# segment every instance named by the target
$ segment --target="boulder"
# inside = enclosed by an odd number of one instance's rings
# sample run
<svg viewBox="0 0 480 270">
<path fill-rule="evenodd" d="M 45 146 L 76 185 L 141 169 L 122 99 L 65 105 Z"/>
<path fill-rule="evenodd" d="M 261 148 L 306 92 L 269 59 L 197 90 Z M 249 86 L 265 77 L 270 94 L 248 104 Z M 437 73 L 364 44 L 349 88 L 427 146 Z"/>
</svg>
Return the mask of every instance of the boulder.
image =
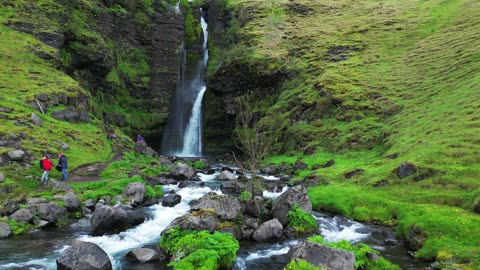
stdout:
<svg viewBox="0 0 480 270">
<path fill-rule="evenodd" d="M 0 174 L 0 183 L 4 182 L 5 181 L 5 177 L 1 172 Z"/>
<path fill-rule="evenodd" d="M 126 260 L 133 262 L 142 263 L 148 263 L 156 261 L 159 261 L 160 257 L 160 256 L 157 251 L 154 250 L 149 248 L 135 248 L 125 255 Z"/>
<path fill-rule="evenodd" d="M 162 202 L 162 206 L 168 207 L 172 207 L 176 205 L 181 202 L 181 196 L 177 194 L 168 194 L 164 196 Z"/>
<path fill-rule="evenodd" d="M 394 171 L 399 178 L 402 179 L 407 177 L 416 173 L 417 169 L 416 165 L 408 162 L 402 162 L 399 167 L 397 167 Z"/>
<path fill-rule="evenodd" d="M 143 222 L 146 217 L 140 213 L 131 211 L 127 211 L 118 205 L 113 207 L 105 205 L 98 205 L 92 215 L 90 221 L 91 229 L 95 235 L 114 234 L 125 230 L 135 225 L 137 225 Z"/>
<path fill-rule="evenodd" d="M 196 212 L 186 214 L 173 220 L 162 233 L 178 225 L 182 230 L 199 230 L 197 231 L 205 230 L 211 233 L 215 230 L 219 222 L 217 218 L 213 212 L 207 210 L 205 211 L 201 210 Z"/>
<path fill-rule="evenodd" d="M 0 213 L 1 216 L 8 216 L 19 210 L 19 204 L 15 201 L 8 199 L 3 203 Z"/>
<path fill-rule="evenodd" d="M 243 203 L 245 213 L 253 217 L 257 217 L 258 218 L 261 216 L 262 212 L 266 211 L 263 206 L 261 201 L 255 199 L 251 199 L 244 202 Z"/>
<path fill-rule="evenodd" d="M 172 167 L 173 165 L 173 164 L 168 157 L 162 156 L 161 155 L 158 159 L 159 165 L 162 166 Z"/>
<path fill-rule="evenodd" d="M 15 161 L 22 161 L 26 154 L 23 150 L 12 150 L 14 151 L 9 151 L 7 154 L 10 159 L 10 160 Z"/>
<path fill-rule="evenodd" d="M 296 170 L 304 170 L 308 168 L 308 165 L 301 160 L 299 159 L 297 159 L 293 165 L 293 169 Z"/>
<path fill-rule="evenodd" d="M 210 193 L 203 196 L 197 205 L 192 206 L 191 210 L 212 209 L 218 217 L 222 220 L 233 220 L 242 215 L 242 208 L 237 198 L 231 196 L 225 195 L 218 195 L 214 193 Z"/>
<path fill-rule="evenodd" d="M 276 241 L 282 238 L 283 236 L 283 227 L 281 223 L 280 223 L 278 219 L 275 218 L 273 219 L 265 222 L 258 227 L 254 232 L 252 236 L 253 239 L 258 242 L 271 242 Z"/>
<path fill-rule="evenodd" d="M 9 224 L 5 222 L 0 222 L 0 239 L 9 237 L 10 236 L 12 232 Z"/>
<path fill-rule="evenodd" d="M 250 240 L 255 230 L 258 229 L 259 225 L 259 219 L 257 218 L 245 218 L 241 225 L 240 226 L 242 236 L 242 239 L 246 240 Z"/>
<path fill-rule="evenodd" d="M 68 210 L 66 211 L 76 211 L 81 209 L 81 203 L 76 194 L 72 192 L 69 192 L 63 196 L 62 199 L 64 203 L 64 207 Z"/>
<path fill-rule="evenodd" d="M 292 247 L 286 255 L 289 260 L 295 260 L 300 259 L 305 260 L 311 264 L 319 267 L 323 267 L 327 269 L 334 270 L 353 270 L 355 261 L 355 255 L 351 252 L 346 251 L 332 248 L 316 243 L 308 241 L 304 241 Z"/>
<path fill-rule="evenodd" d="M 48 221 L 52 223 L 56 223 L 59 219 L 65 218 L 67 212 L 65 208 L 55 203 L 43 203 L 38 205 L 37 212 L 38 216 L 42 219 Z"/>
<path fill-rule="evenodd" d="M 94 270 L 112 270 L 112 264 L 106 252 L 102 250 L 99 246 L 93 243 L 78 241 L 70 247 L 66 249 L 56 261 L 57 267 L 58 270 L 87 270 L 85 269 Z"/>
<path fill-rule="evenodd" d="M 292 210 L 295 205 L 296 205 L 307 213 L 311 213 L 312 209 L 312 205 L 308 196 L 306 188 L 303 186 L 300 185 L 292 187 L 278 197 L 273 204 L 272 211 L 272 215 L 276 218 L 285 226 L 289 223 L 288 212 Z"/>
<path fill-rule="evenodd" d="M 144 184 L 140 182 L 134 182 L 130 183 L 125 187 L 123 191 L 123 195 L 128 197 L 131 196 L 133 201 L 133 205 L 138 205 L 142 203 L 144 201 L 145 197 L 146 189 Z"/>
<path fill-rule="evenodd" d="M 10 214 L 9 218 L 18 222 L 31 223 L 34 217 L 32 213 L 28 210 L 26 209 L 22 209 L 15 211 L 11 216 Z"/>
<path fill-rule="evenodd" d="M 218 176 L 217 179 L 220 180 L 233 180 L 237 179 L 238 176 L 233 173 L 229 171 L 225 170 L 226 171 L 222 171 Z"/>
<path fill-rule="evenodd" d="M 145 141 L 138 141 L 140 142 L 135 142 L 134 148 L 136 152 L 147 155 L 147 156 L 152 157 L 158 157 L 158 153 L 150 147 L 147 145 Z"/>
<path fill-rule="evenodd" d="M 179 180 L 183 180 L 190 179 L 195 175 L 195 171 L 194 168 L 186 164 L 179 162 L 173 166 L 170 171 L 170 174 L 172 178 Z"/>
</svg>

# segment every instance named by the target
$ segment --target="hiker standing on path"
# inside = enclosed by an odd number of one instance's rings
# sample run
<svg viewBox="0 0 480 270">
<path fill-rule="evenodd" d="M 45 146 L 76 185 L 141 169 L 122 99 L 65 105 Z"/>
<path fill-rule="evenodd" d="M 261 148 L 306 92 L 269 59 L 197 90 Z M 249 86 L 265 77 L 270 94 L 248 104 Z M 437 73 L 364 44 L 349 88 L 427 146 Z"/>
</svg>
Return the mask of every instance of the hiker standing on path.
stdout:
<svg viewBox="0 0 480 270">
<path fill-rule="evenodd" d="M 53 164 L 50 158 L 50 155 L 46 155 L 42 160 L 42 169 L 44 170 L 43 174 L 41 178 L 41 183 L 47 182 L 48 181 L 49 171 L 52 170 L 53 166 Z"/>
<path fill-rule="evenodd" d="M 62 180 L 67 180 L 67 172 L 68 166 L 67 157 L 61 153 L 58 153 L 59 160 L 58 163 L 61 167 L 62 175 Z"/>
<path fill-rule="evenodd" d="M 145 141 L 144 137 L 140 135 L 138 135 L 137 138 L 137 140 L 135 141 L 140 142 Z"/>
</svg>

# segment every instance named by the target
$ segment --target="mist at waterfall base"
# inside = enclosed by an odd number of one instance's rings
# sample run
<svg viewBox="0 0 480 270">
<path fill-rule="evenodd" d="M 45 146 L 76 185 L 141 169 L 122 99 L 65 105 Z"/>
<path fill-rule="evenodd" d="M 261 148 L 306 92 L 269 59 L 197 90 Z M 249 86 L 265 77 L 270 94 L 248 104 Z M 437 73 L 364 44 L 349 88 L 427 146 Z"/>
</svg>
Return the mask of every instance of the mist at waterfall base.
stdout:
<svg viewBox="0 0 480 270">
<path fill-rule="evenodd" d="M 160 154 L 171 156 L 192 157 L 197 157 L 202 155 L 202 102 L 206 89 L 205 70 L 208 59 L 207 41 L 208 37 L 207 24 L 204 18 L 204 13 L 201 9 L 201 26 L 203 30 L 203 40 L 201 52 L 202 57 L 188 57 L 189 53 L 188 49 L 182 48 L 180 57 L 176 91 L 174 97 L 170 106 L 168 124 L 163 134 Z"/>
</svg>

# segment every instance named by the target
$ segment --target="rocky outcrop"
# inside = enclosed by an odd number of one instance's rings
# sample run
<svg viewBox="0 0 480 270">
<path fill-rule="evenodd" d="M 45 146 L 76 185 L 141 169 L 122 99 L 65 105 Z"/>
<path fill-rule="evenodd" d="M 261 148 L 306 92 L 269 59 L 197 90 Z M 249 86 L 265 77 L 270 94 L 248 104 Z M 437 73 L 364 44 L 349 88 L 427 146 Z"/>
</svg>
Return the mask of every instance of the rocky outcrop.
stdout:
<svg viewBox="0 0 480 270">
<path fill-rule="evenodd" d="M 144 154 L 150 157 L 157 157 L 158 155 L 158 153 L 150 147 L 149 147 L 145 141 L 138 141 L 140 142 L 136 142 L 134 146 L 135 151 L 139 153 Z"/>
<path fill-rule="evenodd" d="M 42 219 L 52 223 L 56 223 L 63 218 L 65 218 L 67 212 L 65 208 L 55 203 L 42 203 L 37 206 L 37 215 Z"/>
<path fill-rule="evenodd" d="M 333 270 L 354 270 L 355 256 L 352 252 L 331 248 L 317 243 L 305 241 L 292 247 L 286 255 L 289 260 L 293 260 L 300 259 L 305 260 L 311 264 L 316 265 L 314 266 L 322 267 Z"/>
<path fill-rule="evenodd" d="M 93 243 L 88 242 L 84 242 L 78 241 L 64 251 L 61 255 L 56 261 L 57 267 L 58 270 L 83 270 L 87 269 L 92 270 L 112 270 L 112 264 L 106 252 L 102 250 L 99 246 Z"/>
<path fill-rule="evenodd" d="M 194 168 L 186 164 L 179 162 L 173 166 L 170 171 L 170 176 L 175 179 L 179 180 L 183 180 L 190 179 L 195 175 L 195 171 Z"/>
<path fill-rule="evenodd" d="M 64 203 L 64 207 L 68 210 L 66 211 L 76 211 L 81 209 L 81 203 L 76 194 L 72 192 L 69 192 L 63 196 L 62 199 Z"/>
<path fill-rule="evenodd" d="M 129 183 L 124 189 L 122 195 L 127 197 L 131 197 L 132 203 L 132 205 L 138 205 L 142 204 L 145 199 L 145 197 L 146 189 L 144 184 L 140 182 L 132 182 L 134 183 Z"/>
<path fill-rule="evenodd" d="M 281 222 L 284 227 L 289 223 L 288 212 L 292 210 L 295 205 L 303 210 L 308 213 L 311 213 L 312 209 L 312 205 L 308 196 L 307 190 L 304 186 L 298 185 L 300 186 L 295 186 L 289 189 L 284 193 L 280 195 L 274 203 L 272 209 L 272 215 L 276 218 Z"/>
</svg>

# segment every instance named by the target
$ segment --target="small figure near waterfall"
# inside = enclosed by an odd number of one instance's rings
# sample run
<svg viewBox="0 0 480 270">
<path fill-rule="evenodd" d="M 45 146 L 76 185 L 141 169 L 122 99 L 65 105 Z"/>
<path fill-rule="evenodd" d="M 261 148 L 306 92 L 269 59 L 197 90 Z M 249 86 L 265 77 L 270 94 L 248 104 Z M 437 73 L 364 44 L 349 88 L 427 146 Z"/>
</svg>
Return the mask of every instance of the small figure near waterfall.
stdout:
<svg viewBox="0 0 480 270">
<path fill-rule="evenodd" d="M 143 137 L 140 135 L 138 135 L 136 141 L 139 142 L 145 141 L 144 137 Z"/>
<path fill-rule="evenodd" d="M 45 155 L 41 161 L 41 167 L 43 170 L 44 171 L 42 176 L 41 179 L 41 183 L 44 183 L 48 181 L 48 178 L 50 170 L 52 170 L 53 166 L 53 164 L 50 158 L 50 156 L 48 153 L 46 156 Z"/>
<path fill-rule="evenodd" d="M 67 179 L 67 172 L 68 166 L 67 157 L 61 153 L 58 153 L 59 160 L 58 163 L 61 167 L 62 175 L 62 181 L 68 180 Z"/>
</svg>

